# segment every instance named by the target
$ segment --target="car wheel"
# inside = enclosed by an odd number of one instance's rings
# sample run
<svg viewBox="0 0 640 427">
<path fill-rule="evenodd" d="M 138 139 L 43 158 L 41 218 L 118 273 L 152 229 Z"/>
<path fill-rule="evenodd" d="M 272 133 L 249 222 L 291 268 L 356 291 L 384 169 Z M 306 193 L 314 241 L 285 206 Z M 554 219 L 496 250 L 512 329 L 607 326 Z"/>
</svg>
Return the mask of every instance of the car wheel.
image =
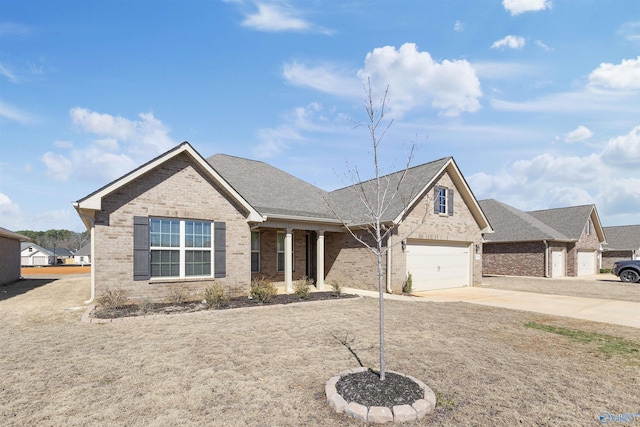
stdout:
<svg viewBox="0 0 640 427">
<path fill-rule="evenodd" d="M 640 280 L 640 275 L 636 272 L 632 270 L 626 270 L 622 272 L 621 272 L 619 277 L 623 282 L 627 282 L 631 283 L 636 282 Z"/>
</svg>

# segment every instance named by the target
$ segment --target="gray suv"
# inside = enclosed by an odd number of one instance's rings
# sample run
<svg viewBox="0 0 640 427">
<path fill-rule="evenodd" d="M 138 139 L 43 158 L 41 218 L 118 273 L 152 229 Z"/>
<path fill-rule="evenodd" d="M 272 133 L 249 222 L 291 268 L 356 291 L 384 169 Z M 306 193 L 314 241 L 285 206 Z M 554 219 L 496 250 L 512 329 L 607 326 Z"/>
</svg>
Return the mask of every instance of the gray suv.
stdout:
<svg viewBox="0 0 640 427">
<path fill-rule="evenodd" d="M 612 272 L 622 280 L 620 281 L 632 283 L 635 282 L 640 282 L 640 260 L 627 260 L 623 261 L 616 261 L 613 268 Z"/>
</svg>

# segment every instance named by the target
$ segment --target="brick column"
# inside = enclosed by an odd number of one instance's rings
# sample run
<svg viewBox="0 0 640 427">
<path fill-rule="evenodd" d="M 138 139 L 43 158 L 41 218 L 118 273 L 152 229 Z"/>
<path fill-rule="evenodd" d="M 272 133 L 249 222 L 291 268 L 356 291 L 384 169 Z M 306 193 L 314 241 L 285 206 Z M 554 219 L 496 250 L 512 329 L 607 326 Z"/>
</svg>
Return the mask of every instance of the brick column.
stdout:
<svg viewBox="0 0 640 427">
<path fill-rule="evenodd" d="M 316 286 L 317 290 L 322 291 L 324 290 L 324 231 L 317 231 L 317 251 L 317 257 L 316 272 L 317 270 Z"/>
<path fill-rule="evenodd" d="M 284 272 L 286 292 L 289 293 L 293 292 L 292 273 L 293 269 L 292 260 L 293 260 L 292 253 L 292 229 L 287 227 L 286 231 L 284 245 L 284 258 L 285 256 L 284 265 Z"/>
</svg>

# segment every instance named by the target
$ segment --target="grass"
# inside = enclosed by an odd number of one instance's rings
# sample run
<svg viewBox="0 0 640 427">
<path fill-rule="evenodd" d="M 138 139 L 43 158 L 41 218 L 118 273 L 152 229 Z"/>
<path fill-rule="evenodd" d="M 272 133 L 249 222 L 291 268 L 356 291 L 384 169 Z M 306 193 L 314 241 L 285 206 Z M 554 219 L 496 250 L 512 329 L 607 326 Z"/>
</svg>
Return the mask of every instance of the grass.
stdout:
<svg viewBox="0 0 640 427">
<path fill-rule="evenodd" d="M 378 369 L 378 301 L 370 298 L 211 312 L 100 324 L 81 324 L 83 301 L 89 298 L 89 276 L 71 277 L 57 280 L 24 281 L 0 290 L 0 426 L 109 425 L 152 426 L 180 425 L 199 426 L 354 426 L 354 420 L 331 411 L 324 396 L 324 384 L 331 376 L 358 365 L 355 358 L 334 335 L 354 337 L 350 344 L 366 366 Z M 433 414 L 406 426 L 598 425 L 598 415 L 605 411 L 612 414 L 635 413 L 640 399 L 637 358 L 617 352 L 602 358 L 597 348 L 566 337 L 522 326 L 530 322 L 640 342 L 639 329 L 461 303 L 410 302 L 386 301 L 386 368 L 420 378 L 438 394 L 440 405 Z"/>
<path fill-rule="evenodd" d="M 574 329 L 550 325 L 546 325 L 535 322 L 527 322 L 524 327 L 531 328 L 556 334 L 561 335 L 582 343 L 594 343 L 598 345 L 598 349 L 603 353 L 608 356 L 615 354 L 625 355 L 640 358 L 640 343 L 623 338 L 600 333 L 590 332 Z"/>
</svg>

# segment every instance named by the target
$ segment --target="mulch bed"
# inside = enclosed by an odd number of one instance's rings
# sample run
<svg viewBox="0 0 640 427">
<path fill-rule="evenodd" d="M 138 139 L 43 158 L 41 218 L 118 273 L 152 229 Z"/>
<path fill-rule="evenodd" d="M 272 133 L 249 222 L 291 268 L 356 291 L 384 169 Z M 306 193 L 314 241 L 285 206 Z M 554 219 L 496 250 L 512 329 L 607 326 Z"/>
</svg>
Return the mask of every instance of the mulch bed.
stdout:
<svg viewBox="0 0 640 427">
<path fill-rule="evenodd" d="M 355 373 L 344 376 L 336 383 L 336 389 L 345 401 L 358 403 L 369 408 L 373 406 L 387 407 L 391 408 L 396 405 L 410 405 L 424 397 L 424 392 L 417 383 L 411 379 L 404 376 L 389 372 L 385 372 L 385 380 L 381 382 L 379 373 L 370 369 L 363 372 Z"/>
<path fill-rule="evenodd" d="M 143 303 L 136 305 L 127 305 L 115 308 L 96 307 L 91 313 L 91 317 L 105 319 L 109 319 L 125 317 L 142 316 L 157 314 L 173 314 L 186 313 L 207 310 L 216 310 L 207 308 L 205 304 L 200 301 L 190 301 L 192 302 L 174 303 Z M 251 299 L 245 296 L 230 298 L 216 309 L 223 310 L 250 307 L 281 305 L 316 301 L 346 299 L 356 297 L 357 295 L 340 293 L 342 294 L 338 295 L 333 292 L 313 292 L 308 294 L 307 298 L 303 299 L 294 294 L 282 294 L 272 297 L 270 301 L 262 303 L 255 299 Z"/>
</svg>

